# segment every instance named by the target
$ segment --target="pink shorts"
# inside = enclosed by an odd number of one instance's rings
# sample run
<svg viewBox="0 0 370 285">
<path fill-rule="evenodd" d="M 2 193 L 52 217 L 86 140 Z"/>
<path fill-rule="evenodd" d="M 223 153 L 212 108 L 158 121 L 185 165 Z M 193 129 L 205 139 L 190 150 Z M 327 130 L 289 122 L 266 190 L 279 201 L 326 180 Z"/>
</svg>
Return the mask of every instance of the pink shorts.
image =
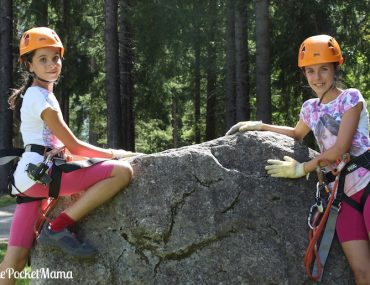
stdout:
<svg viewBox="0 0 370 285">
<path fill-rule="evenodd" d="M 370 226 L 370 198 L 369 196 L 364 206 L 363 213 L 361 213 L 345 202 L 341 202 L 341 208 L 337 219 L 336 226 L 336 230 L 340 244 L 347 241 L 358 240 L 369 240 Z M 352 199 L 359 203 L 364 191 L 364 189 L 351 196 Z"/>
<path fill-rule="evenodd" d="M 72 172 L 62 174 L 59 196 L 68 196 L 85 190 L 100 181 L 110 177 L 113 167 L 118 162 L 110 159 L 87 168 L 83 168 Z M 39 214 L 41 201 L 36 201 L 19 204 L 17 204 L 10 231 L 8 246 L 15 246 L 27 248 L 31 248 L 35 237 L 34 226 L 36 220 Z M 50 187 L 39 184 L 35 184 L 25 192 L 25 195 L 35 197 L 46 197 Z"/>
</svg>

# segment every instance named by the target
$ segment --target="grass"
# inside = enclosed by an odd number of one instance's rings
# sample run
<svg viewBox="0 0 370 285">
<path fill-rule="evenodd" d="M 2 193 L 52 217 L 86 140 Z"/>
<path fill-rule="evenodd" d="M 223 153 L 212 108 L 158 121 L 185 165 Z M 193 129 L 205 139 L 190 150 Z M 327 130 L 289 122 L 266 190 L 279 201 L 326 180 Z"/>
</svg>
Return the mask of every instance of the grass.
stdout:
<svg viewBox="0 0 370 285">
<path fill-rule="evenodd" d="M 15 202 L 16 202 L 14 197 L 10 197 L 9 195 L 2 195 L 4 196 L 0 196 L 0 208 L 6 206 L 13 204 L 15 204 Z"/>
<path fill-rule="evenodd" d="M 7 248 L 7 244 L 5 243 L 0 243 L 0 261 L 2 261 L 5 254 L 6 248 Z"/>
</svg>

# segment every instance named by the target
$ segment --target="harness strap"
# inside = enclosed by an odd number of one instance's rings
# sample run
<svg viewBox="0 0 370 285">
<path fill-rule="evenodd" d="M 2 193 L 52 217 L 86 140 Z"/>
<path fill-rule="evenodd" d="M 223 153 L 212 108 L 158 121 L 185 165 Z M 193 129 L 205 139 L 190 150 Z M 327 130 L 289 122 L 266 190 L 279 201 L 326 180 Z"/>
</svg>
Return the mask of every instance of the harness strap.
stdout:
<svg viewBox="0 0 370 285">
<path fill-rule="evenodd" d="M 4 165 L 9 163 L 15 159 L 23 155 L 24 149 L 20 148 L 12 148 L 10 149 L 1 149 L 0 152 L 0 165 Z"/>
<path fill-rule="evenodd" d="M 55 165 L 55 163 L 53 163 L 51 175 L 52 180 L 49 186 L 49 197 L 56 198 L 59 196 L 60 188 L 62 173 L 63 172 L 61 168 Z"/>
<path fill-rule="evenodd" d="M 370 183 L 367 184 L 369 185 L 367 185 L 361 198 L 361 201 L 360 201 L 363 206 L 364 206 L 366 202 L 368 197 L 370 194 Z"/>
<path fill-rule="evenodd" d="M 323 274 L 324 265 L 325 265 L 331 247 L 332 241 L 334 237 L 337 217 L 338 217 L 339 210 L 340 209 L 333 205 L 330 208 L 330 212 L 328 218 L 326 222 L 325 228 L 320 244 L 318 252 L 318 260 L 321 265 L 317 265 L 318 262 L 314 262 L 314 266 L 312 272 L 312 276 L 316 276 L 319 277 L 315 280 L 317 281 L 321 281 Z"/>
<path fill-rule="evenodd" d="M 91 158 L 87 160 L 85 160 L 66 162 L 65 160 L 61 160 L 57 158 L 54 161 L 55 166 L 58 168 L 59 168 L 65 173 L 71 172 L 82 168 L 86 168 L 101 162 L 109 160 L 110 159 L 100 158 Z"/>
<path fill-rule="evenodd" d="M 360 203 L 356 202 L 355 200 L 350 197 L 346 195 L 344 195 L 344 197 L 343 201 L 344 201 L 351 206 L 357 210 L 362 213 L 363 211 L 363 209 L 368 197 L 370 194 L 370 182 L 366 187 L 362 196 L 361 197 Z"/>
<path fill-rule="evenodd" d="M 41 155 L 44 155 L 46 151 L 47 152 L 51 150 L 51 148 L 45 146 L 33 144 L 29 144 L 31 145 L 27 145 L 24 149 L 22 148 L 18 148 L 0 149 L 0 165 L 4 165 L 9 163 L 15 159 L 21 157 L 24 152 L 35 152 Z"/>
<path fill-rule="evenodd" d="M 35 152 L 41 155 L 45 155 L 45 153 L 52 150 L 52 148 L 41 145 L 34 144 L 30 144 L 25 146 L 25 152 Z"/>
<path fill-rule="evenodd" d="M 359 156 L 352 159 L 351 160 L 342 171 L 340 174 L 338 187 L 336 199 L 334 200 L 333 204 L 339 207 L 340 203 L 343 201 L 347 203 L 351 206 L 357 210 L 362 213 L 365 202 L 370 193 L 369 186 L 368 184 L 366 188 L 360 203 L 357 202 L 350 197 L 345 194 L 344 191 L 345 178 L 347 174 L 351 173 L 361 167 L 365 168 L 370 170 L 370 150 L 367 150 L 366 152 Z M 332 182 L 336 177 L 330 172 L 325 175 L 329 182 Z"/>
</svg>

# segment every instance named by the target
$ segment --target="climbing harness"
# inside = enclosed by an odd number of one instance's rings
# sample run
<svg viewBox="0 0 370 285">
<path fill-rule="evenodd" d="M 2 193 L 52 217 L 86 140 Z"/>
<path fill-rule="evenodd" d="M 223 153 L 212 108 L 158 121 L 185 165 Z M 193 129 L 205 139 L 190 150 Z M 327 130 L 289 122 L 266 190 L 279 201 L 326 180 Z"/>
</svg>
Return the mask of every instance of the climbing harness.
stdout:
<svg viewBox="0 0 370 285">
<path fill-rule="evenodd" d="M 361 167 L 370 170 L 370 152 L 369 150 L 363 154 L 350 160 L 349 154 L 344 154 L 334 170 L 330 163 L 326 162 L 330 170 L 326 176 L 327 181 L 334 182 L 331 192 L 324 180 L 323 175 L 319 166 L 317 167 L 316 171 L 318 175 L 318 180 L 315 200 L 315 204 L 311 206 L 308 217 L 308 224 L 310 228 L 309 233 L 309 244 L 306 251 L 304 259 L 304 263 L 307 275 L 314 281 L 321 281 L 325 264 L 329 253 L 335 232 L 336 220 L 340 210 L 342 201 L 347 203 L 360 211 L 365 203 L 367 198 L 370 193 L 370 188 L 368 184 L 366 188 L 360 205 L 344 193 L 345 176 Z"/>
<path fill-rule="evenodd" d="M 18 204 L 36 201 L 41 201 L 39 211 L 39 215 L 35 223 L 35 232 L 37 236 L 46 220 L 49 213 L 53 208 L 55 206 L 59 196 L 62 173 L 68 173 L 83 168 L 89 167 L 100 162 L 108 160 L 107 159 L 93 158 L 87 160 L 67 162 L 61 154 L 64 149 L 53 149 L 40 145 L 33 144 L 25 146 L 25 150 L 21 148 L 5 149 L 0 150 L 0 166 L 13 162 L 8 178 L 8 192 L 12 197 L 16 196 L 16 202 Z M 43 162 L 36 164 L 29 164 L 26 170 L 27 174 L 30 178 L 38 183 L 45 185 L 49 185 L 49 192 L 42 197 L 34 197 L 28 196 L 17 189 L 14 182 L 14 172 L 17 166 L 18 161 L 24 152 L 35 152 L 44 156 Z M 13 186 L 19 193 L 16 195 L 12 194 Z M 51 169 L 49 172 L 49 165 L 51 163 Z"/>
<path fill-rule="evenodd" d="M 365 188 L 364 192 L 359 203 L 354 200 L 349 196 L 345 195 L 344 190 L 345 176 L 361 167 L 370 170 L 370 149 L 361 155 L 352 159 L 351 160 L 342 171 L 339 179 L 338 192 L 339 198 L 351 206 L 355 209 L 362 213 L 364 205 L 367 199 L 370 194 L 370 185 L 368 184 Z M 329 172 L 326 176 L 326 179 L 331 183 L 334 179 L 332 173 Z"/>
</svg>

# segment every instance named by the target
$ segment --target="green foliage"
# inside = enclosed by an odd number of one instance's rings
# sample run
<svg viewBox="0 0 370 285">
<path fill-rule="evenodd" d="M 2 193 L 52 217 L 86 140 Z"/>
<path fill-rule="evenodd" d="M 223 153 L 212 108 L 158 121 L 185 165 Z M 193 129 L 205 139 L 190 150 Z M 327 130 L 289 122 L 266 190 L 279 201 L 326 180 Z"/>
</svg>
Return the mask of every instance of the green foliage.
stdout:
<svg viewBox="0 0 370 285">
<path fill-rule="evenodd" d="M 3 207 L 14 204 L 15 202 L 15 198 L 10 196 L 6 194 L 7 195 L 4 195 L 0 196 L 0 208 Z"/>
<path fill-rule="evenodd" d="M 205 140 L 205 121 L 207 102 L 207 46 L 214 45 L 216 52 L 216 64 L 217 84 L 214 93 L 216 97 L 216 136 L 224 135 L 226 36 L 226 0 L 216 0 L 216 12 L 210 12 L 210 1 L 151 0 L 145 1 L 132 1 L 120 0 L 119 5 L 123 16 L 132 29 L 128 36 L 132 38 L 134 63 L 132 78 L 134 85 L 134 106 L 136 137 L 136 150 L 146 152 L 154 152 L 173 147 L 173 113 L 174 99 L 178 101 L 176 118 L 178 119 L 179 146 L 195 143 L 194 95 L 196 75 L 195 70 L 195 46 L 200 45 L 201 116 L 200 121 L 201 139 Z M 368 74 L 370 57 L 369 46 L 370 38 L 367 31 L 369 24 L 367 1 L 357 0 L 352 1 L 336 0 L 294 1 L 282 0 L 270 2 L 270 19 L 272 119 L 273 123 L 293 126 L 297 121 L 300 107 L 304 101 L 313 96 L 305 80 L 297 66 L 297 53 L 299 45 L 306 37 L 316 34 L 324 33 L 332 35 L 338 40 L 344 53 L 345 61 L 342 70 L 342 80 L 345 86 L 359 88 L 366 99 L 370 97 Z M 48 2 L 48 20 L 50 26 L 56 28 L 66 46 L 66 53 L 63 70 L 64 75 L 56 91 L 57 95 L 68 94 L 69 98 L 70 128 L 80 138 L 102 146 L 106 145 L 107 113 L 105 87 L 104 14 L 104 0 L 61 1 L 53 0 Z M 244 79 L 249 81 L 251 100 L 251 119 L 255 118 L 256 105 L 255 90 L 255 56 L 257 52 L 255 42 L 255 20 L 254 3 L 252 0 L 248 5 L 249 78 Z M 29 0 L 25 1 L 15 0 L 14 5 L 15 30 L 14 35 L 17 42 L 22 31 L 35 25 L 38 18 L 35 14 L 39 3 Z M 14 43 L 14 53 L 17 54 L 17 43 Z M 19 77 L 15 72 L 15 83 Z M 209 40 L 212 32 L 214 40 Z"/>
<path fill-rule="evenodd" d="M 2 261 L 4 257 L 6 251 L 7 245 L 6 243 L 0 243 L 0 260 Z"/>
<path fill-rule="evenodd" d="M 156 119 L 153 119 L 146 122 L 140 120 L 136 125 L 136 131 L 141 134 L 136 142 L 137 147 L 137 151 L 145 153 L 151 153 L 159 151 L 165 150 L 171 147 L 172 143 L 172 137 L 171 133 L 172 131 L 170 126 Z"/>
</svg>

